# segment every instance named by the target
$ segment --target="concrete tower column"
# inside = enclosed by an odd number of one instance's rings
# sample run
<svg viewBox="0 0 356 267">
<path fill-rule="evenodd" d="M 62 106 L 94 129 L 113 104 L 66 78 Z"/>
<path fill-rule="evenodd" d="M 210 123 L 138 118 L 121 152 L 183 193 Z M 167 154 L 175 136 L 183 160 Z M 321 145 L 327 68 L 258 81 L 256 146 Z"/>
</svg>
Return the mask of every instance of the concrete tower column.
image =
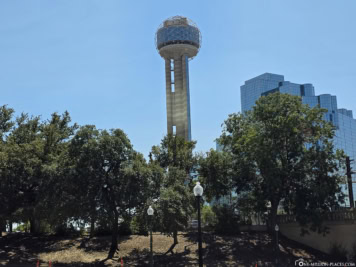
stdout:
<svg viewBox="0 0 356 267">
<path fill-rule="evenodd" d="M 201 35 L 199 30 L 193 22 L 184 17 L 176 16 L 164 21 L 157 31 L 156 36 L 156 42 L 157 48 L 161 56 L 165 59 L 166 91 L 167 130 L 167 134 L 175 134 L 189 141 L 191 140 L 191 125 L 190 102 L 189 77 L 189 60 L 196 56 L 199 50 L 201 41 Z"/>
<path fill-rule="evenodd" d="M 180 136 L 185 138 L 184 117 L 183 118 L 184 110 L 184 96 L 183 79 L 182 60 L 181 56 L 179 56 L 174 59 L 174 73 L 175 95 L 175 112 L 176 132 L 176 136 Z"/>
<path fill-rule="evenodd" d="M 167 134 L 175 134 L 184 138 L 187 140 L 191 140 L 190 125 L 189 81 L 188 78 L 188 57 L 185 55 L 179 56 L 174 59 L 165 59 L 166 83 L 166 99 L 167 107 L 166 105 L 167 117 Z"/>
<path fill-rule="evenodd" d="M 183 112 L 185 135 L 185 139 L 187 140 L 191 140 L 191 119 L 190 104 L 190 100 L 189 79 L 189 59 L 187 55 L 186 54 L 182 56 L 182 66 L 183 72 L 182 72 L 184 96 L 183 94 L 183 105 L 184 103 Z"/>
<path fill-rule="evenodd" d="M 175 114 L 174 109 L 174 92 L 172 92 L 171 70 L 171 60 L 169 59 L 165 59 L 165 63 L 166 81 L 166 102 L 167 122 L 167 133 L 169 134 L 173 134 L 173 125 L 175 125 L 174 114 Z"/>
</svg>

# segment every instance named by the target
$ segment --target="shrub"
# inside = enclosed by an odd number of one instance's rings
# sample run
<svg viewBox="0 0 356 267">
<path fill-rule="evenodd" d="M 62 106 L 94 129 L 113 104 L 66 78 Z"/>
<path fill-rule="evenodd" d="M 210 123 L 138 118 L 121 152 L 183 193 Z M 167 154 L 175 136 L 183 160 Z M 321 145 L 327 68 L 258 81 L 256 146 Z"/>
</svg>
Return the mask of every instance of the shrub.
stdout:
<svg viewBox="0 0 356 267">
<path fill-rule="evenodd" d="M 69 224 L 69 226 L 68 226 L 65 224 L 60 224 L 55 227 L 54 232 L 56 236 L 66 236 L 78 234 L 78 231 L 76 231 L 73 225 L 74 224 Z"/>
<path fill-rule="evenodd" d="M 340 243 L 333 243 L 331 246 L 330 250 L 330 254 L 332 258 L 334 261 L 338 261 L 342 262 L 342 261 L 346 262 L 347 260 L 347 255 L 348 253 L 345 247 Z"/>
<path fill-rule="evenodd" d="M 131 222 L 132 221 L 128 218 L 126 218 L 120 223 L 118 231 L 119 236 L 120 235 L 131 235 L 132 233 L 130 226 Z"/>
<path fill-rule="evenodd" d="M 99 226 L 95 229 L 95 235 L 98 236 L 102 236 L 111 235 L 112 232 L 110 228 L 109 227 Z"/>
<path fill-rule="evenodd" d="M 134 216 L 132 220 L 130 225 L 131 231 L 133 234 L 142 235 L 147 235 L 148 233 L 148 227 L 146 222 L 142 216 L 137 215 L 135 216 Z"/>
<path fill-rule="evenodd" d="M 239 218 L 235 213 L 233 207 L 226 205 L 215 205 L 217 206 L 213 206 L 213 210 L 216 216 L 216 222 L 214 226 L 214 231 L 219 234 L 234 234 L 239 233 Z"/>
<path fill-rule="evenodd" d="M 20 224 L 13 230 L 16 231 L 25 232 L 29 231 L 30 227 L 30 226 L 29 222 L 25 222 L 27 223 Z"/>
<path fill-rule="evenodd" d="M 204 205 L 202 209 L 202 223 L 205 229 L 214 229 L 214 228 L 217 223 L 217 219 L 216 215 L 213 210 L 211 206 Z"/>
</svg>

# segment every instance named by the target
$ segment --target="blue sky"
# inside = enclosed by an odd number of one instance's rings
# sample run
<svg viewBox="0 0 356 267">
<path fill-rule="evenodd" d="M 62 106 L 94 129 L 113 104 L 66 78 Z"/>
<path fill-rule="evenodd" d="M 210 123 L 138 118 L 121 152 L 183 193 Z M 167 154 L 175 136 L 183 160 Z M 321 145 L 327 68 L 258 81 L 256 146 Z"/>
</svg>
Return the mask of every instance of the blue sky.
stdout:
<svg viewBox="0 0 356 267">
<path fill-rule="evenodd" d="M 190 62 L 190 76 L 192 136 L 197 142 L 197 151 L 206 151 L 215 146 L 214 139 L 220 135 L 222 122 L 231 113 L 240 111 L 240 87 L 244 81 L 263 73 L 270 72 L 284 75 L 286 80 L 298 83 L 313 83 L 317 94 L 328 93 L 337 95 L 339 107 L 352 109 L 356 116 L 356 15 L 356 1 L 350 0 L 337 1 L 327 0 L 259 0 L 203 1 L 87 0 L 49 0 L 45 1 L 27 0 L 0 0 L 0 105 L 7 104 L 19 113 L 24 112 L 47 119 L 51 113 L 69 111 L 73 121 L 81 125 L 94 123 L 99 129 L 121 128 L 127 133 L 135 148 L 146 156 L 152 145 L 158 144 L 166 132 L 164 62 L 155 49 L 154 40 L 155 31 L 163 20 L 174 15 L 182 15 L 191 18 L 200 28 L 203 40 L 201 50 L 195 59 Z"/>
</svg>

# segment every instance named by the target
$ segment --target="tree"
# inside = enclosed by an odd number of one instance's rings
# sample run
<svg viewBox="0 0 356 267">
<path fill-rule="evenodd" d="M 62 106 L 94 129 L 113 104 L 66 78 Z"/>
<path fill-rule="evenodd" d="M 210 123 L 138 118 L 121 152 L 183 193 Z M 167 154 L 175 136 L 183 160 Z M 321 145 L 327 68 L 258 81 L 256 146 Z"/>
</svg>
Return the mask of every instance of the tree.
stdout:
<svg viewBox="0 0 356 267">
<path fill-rule="evenodd" d="M 66 170 L 63 165 L 63 162 L 67 159 L 69 143 L 79 126 L 75 123 L 71 125 L 71 118 L 68 112 L 66 111 L 61 115 L 55 113 L 51 114 L 51 118 L 41 124 L 40 129 L 40 137 L 42 149 L 40 153 L 41 164 L 41 168 L 39 176 L 40 186 L 37 197 L 38 201 L 33 220 L 36 224 L 38 220 L 48 223 L 53 227 L 57 227 L 68 219 L 67 213 L 60 209 L 64 203 L 67 203 L 64 187 L 67 186 L 64 179 Z M 68 210 L 72 208 L 69 206 Z"/>
<path fill-rule="evenodd" d="M 58 167 L 58 160 L 65 149 L 67 141 L 73 133 L 76 126 L 69 126 L 70 118 L 68 111 L 61 116 L 56 113 L 52 114 L 51 119 L 45 122 L 41 122 L 39 116 L 30 116 L 24 113 L 17 117 L 15 121 L 11 121 L 13 110 L 4 106 L 0 108 L 0 129 L 1 135 L 0 154 L 1 160 L 0 177 L 0 200 L 5 206 L 2 210 L 10 221 L 15 218 L 17 220 L 30 221 L 30 232 L 35 233 L 39 230 L 39 221 L 46 221 L 53 206 L 48 202 L 54 194 L 56 189 L 53 185 L 57 179 Z"/>
<path fill-rule="evenodd" d="M 2 150 L 4 157 L 2 172 L 3 180 L 7 185 L 11 196 L 6 197 L 10 204 L 10 214 L 16 213 L 25 221 L 30 220 L 30 233 L 35 233 L 39 231 L 40 221 L 46 221 L 53 207 L 50 201 L 56 193 L 57 188 L 52 185 L 56 184 L 58 168 L 58 159 L 65 149 L 66 142 L 73 133 L 76 126 L 69 126 L 70 120 L 70 115 L 66 112 L 61 116 L 55 113 L 52 114 L 51 119 L 45 122 L 41 122 L 39 116 L 35 117 L 22 113 L 16 120 L 15 125 L 7 135 Z"/>
<path fill-rule="evenodd" d="M 202 209 L 201 215 L 202 217 L 202 224 L 211 228 L 212 227 L 214 227 L 217 221 L 216 215 L 213 210 L 211 206 L 207 205 L 204 205 Z"/>
<path fill-rule="evenodd" d="M 271 231 L 276 223 L 277 210 L 282 200 L 289 205 L 290 210 L 295 214 L 298 221 L 304 226 L 309 225 L 312 230 L 326 231 L 321 222 L 323 215 L 342 200 L 342 195 L 339 184 L 338 165 L 338 154 L 334 152 L 332 142 L 334 131 L 334 126 L 322 119 L 325 110 L 318 107 L 311 108 L 306 105 L 302 104 L 300 97 L 285 94 L 275 93 L 260 98 L 252 110 L 243 114 L 231 114 L 224 124 L 223 132 L 218 141 L 232 157 L 231 177 L 232 189 L 237 193 L 250 192 L 258 204 L 257 208 L 261 210 L 265 209 L 269 201 L 271 205 L 270 228 Z M 213 176 L 204 174 L 204 178 L 214 185 Z M 220 170 L 215 178 L 221 182 L 222 175 Z"/>
<path fill-rule="evenodd" d="M 69 175 L 70 183 L 76 191 L 71 191 L 72 195 L 78 196 L 81 205 L 86 206 L 81 212 L 82 216 L 90 217 L 93 226 L 98 215 L 105 216 L 110 222 L 111 226 L 112 240 L 108 258 L 112 258 L 118 249 L 118 222 L 119 218 L 125 215 L 130 215 L 130 210 L 146 202 L 146 198 L 147 194 L 145 189 L 148 188 L 150 171 L 142 155 L 133 150 L 130 141 L 122 130 L 118 129 L 114 129 L 109 131 L 103 130 L 96 130 L 95 126 L 82 126 L 72 140 L 69 149 L 69 160 L 72 164 Z"/>
<path fill-rule="evenodd" d="M 173 249 L 178 243 L 178 231 L 184 230 L 188 225 L 189 218 L 193 212 L 193 206 L 194 200 L 192 195 L 192 191 L 189 186 L 183 183 L 187 181 L 181 178 L 186 176 L 185 172 L 173 167 L 166 173 L 165 179 L 170 180 L 169 184 L 164 185 L 161 187 L 159 200 L 157 204 L 157 212 L 161 231 L 169 236 L 173 236 L 173 245 L 167 250 L 166 254 L 170 252 L 173 254 Z"/>
<path fill-rule="evenodd" d="M 173 243 L 166 253 L 173 252 L 174 247 L 178 244 L 178 231 L 185 229 L 188 225 L 188 222 L 193 210 L 194 197 L 192 193 L 192 174 L 196 165 L 196 159 L 193 155 L 193 150 L 195 146 L 195 142 L 186 141 L 181 137 L 171 135 L 167 135 L 163 139 L 160 146 L 154 146 L 150 155 L 151 164 L 157 164 L 163 169 L 164 173 L 156 205 L 155 205 L 158 215 L 161 231 L 169 236 L 173 236 Z"/>
<path fill-rule="evenodd" d="M 9 206 L 8 215 L 10 216 L 15 212 L 20 210 L 21 216 L 25 221 L 33 219 L 32 215 L 37 202 L 37 197 L 40 185 L 41 161 L 42 142 L 39 136 L 40 132 L 40 122 L 39 117 L 30 117 L 26 114 L 21 114 L 16 120 L 16 124 L 10 133 L 6 136 L 6 140 L 3 149 L 4 156 L 2 164 L 3 164 L 2 173 L 2 180 L 7 186 L 9 195 L 5 198 L 8 200 Z M 31 228 L 31 232 L 35 232 L 34 228 L 34 224 L 32 221 Z"/>
<path fill-rule="evenodd" d="M 6 220 L 14 210 L 16 205 L 15 205 L 18 195 L 14 195 L 14 187 L 13 183 L 9 182 L 7 175 L 7 162 L 6 164 L 8 158 L 6 152 L 6 137 L 11 130 L 14 125 L 12 119 L 14 111 L 12 108 L 8 108 L 6 105 L 0 106 L 0 139 L 1 137 L 0 146 L 0 203 L 2 203 L 2 207 L 0 211 L 0 237 L 5 229 L 6 224 Z"/>
<path fill-rule="evenodd" d="M 4 143 L 5 141 L 6 136 L 11 130 L 15 123 L 12 120 L 14 109 L 6 107 L 8 106 L 6 105 L 4 105 L 0 107 L 0 132 L 1 142 Z"/>
<path fill-rule="evenodd" d="M 65 181 L 62 185 L 62 198 L 62 209 L 66 215 L 66 218 L 75 217 L 91 224 L 90 234 L 91 238 L 94 235 L 95 223 L 100 213 L 100 199 L 102 196 L 102 192 L 103 180 L 97 177 L 98 168 L 101 168 L 100 162 L 96 162 L 96 154 L 100 154 L 98 146 L 98 142 L 100 135 L 100 131 L 93 125 L 85 125 L 80 128 L 70 142 L 68 149 L 68 154 L 63 163 L 63 166 Z"/>
<path fill-rule="evenodd" d="M 204 155 L 200 155 L 199 160 L 199 166 L 198 171 L 203 183 L 205 187 L 204 192 L 207 201 L 218 200 L 222 197 L 227 196 L 231 194 L 231 189 L 233 185 L 232 158 L 230 154 L 226 152 L 222 152 L 212 149 Z"/>
</svg>

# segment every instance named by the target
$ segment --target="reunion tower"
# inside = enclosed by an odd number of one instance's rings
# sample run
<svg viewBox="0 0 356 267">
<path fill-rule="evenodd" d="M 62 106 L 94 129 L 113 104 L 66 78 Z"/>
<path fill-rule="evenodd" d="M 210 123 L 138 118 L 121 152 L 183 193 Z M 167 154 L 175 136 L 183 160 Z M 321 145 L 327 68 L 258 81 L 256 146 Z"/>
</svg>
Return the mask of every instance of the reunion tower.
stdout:
<svg viewBox="0 0 356 267">
<path fill-rule="evenodd" d="M 183 137 L 190 142 L 191 139 L 191 125 L 190 104 L 189 81 L 189 60 L 195 57 L 200 49 L 201 41 L 201 34 L 196 24 L 186 17 L 179 16 L 175 16 L 164 21 L 159 27 L 156 33 L 156 46 L 159 53 L 165 60 L 166 86 L 167 129 L 168 134 L 174 134 Z"/>
</svg>

